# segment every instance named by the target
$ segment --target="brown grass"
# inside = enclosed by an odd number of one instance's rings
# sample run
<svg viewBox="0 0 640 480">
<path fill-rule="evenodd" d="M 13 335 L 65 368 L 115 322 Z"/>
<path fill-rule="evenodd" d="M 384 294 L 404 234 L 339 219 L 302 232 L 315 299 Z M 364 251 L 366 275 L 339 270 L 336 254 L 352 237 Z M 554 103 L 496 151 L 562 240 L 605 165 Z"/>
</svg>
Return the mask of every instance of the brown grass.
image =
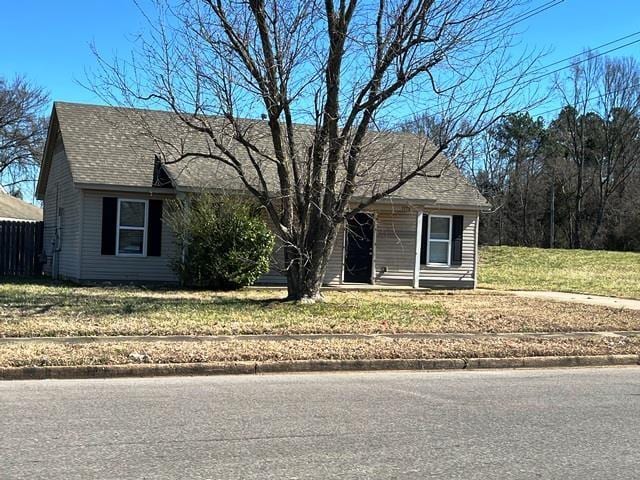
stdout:
<svg viewBox="0 0 640 480">
<path fill-rule="evenodd" d="M 590 337 L 577 339 L 555 338 L 533 339 L 529 338 L 517 339 L 495 338 L 440 340 L 375 339 L 357 340 L 293 340 L 278 342 L 274 341 L 184 342 L 155 342 L 151 343 L 129 342 L 118 342 L 94 344 L 75 344 L 27 343 L 0 345 L 0 367 L 72 365 L 111 365 L 147 362 L 152 363 L 192 363 L 246 361 L 266 362 L 292 360 L 333 359 L 338 360 L 464 358 L 581 355 L 640 354 L 640 337 L 619 337 L 613 338 Z"/>
<path fill-rule="evenodd" d="M 466 293 L 348 292 L 326 292 L 326 302 L 313 305 L 296 305 L 280 301 L 284 291 L 247 289 L 243 291 L 225 293 L 151 290 L 131 287 L 96 287 L 56 286 L 38 283 L 6 283 L 0 283 L 0 336 L 173 335 L 338 333 L 461 332 L 544 332 L 640 330 L 640 311 L 635 311 L 516 297 L 495 293 Z"/>
</svg>

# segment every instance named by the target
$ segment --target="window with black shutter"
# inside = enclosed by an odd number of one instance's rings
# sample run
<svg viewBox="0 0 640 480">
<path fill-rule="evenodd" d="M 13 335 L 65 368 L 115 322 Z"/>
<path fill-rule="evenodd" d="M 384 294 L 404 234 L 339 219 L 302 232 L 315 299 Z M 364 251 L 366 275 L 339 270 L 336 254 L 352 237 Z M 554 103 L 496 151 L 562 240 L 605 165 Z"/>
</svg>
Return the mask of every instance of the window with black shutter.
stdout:
<svg viewBox="0 0 640 480">
<path fill-rule="evenodd" d="M 133 199 L 110 197 L 103 197 L 102 210 L 101 255 L 131 256 L 161 256 L 162 221 L 162 201 L 154 199 L 149 200 L 143 199 Z"/>
<path fill-rule="evenodd" d="M 148 219 L 148 204 L 147 200 L 135 199 L 124 199 L 120 198 L 118 201 L 118 216 L 116 242 L 116 254 L 120 256 L 145 256 L 147 253 L 147 247 L 146 243 Z"/>
<path fill-rule="evenodd" d="M 420 264 L 430 266 L 449 266 L 453 264 L 454 244 L 454 234 L 453 230 L 454 220 L 457 216 L 443 215 L 425 215 L 423 217 L 420 258 Z"/>
</svg>

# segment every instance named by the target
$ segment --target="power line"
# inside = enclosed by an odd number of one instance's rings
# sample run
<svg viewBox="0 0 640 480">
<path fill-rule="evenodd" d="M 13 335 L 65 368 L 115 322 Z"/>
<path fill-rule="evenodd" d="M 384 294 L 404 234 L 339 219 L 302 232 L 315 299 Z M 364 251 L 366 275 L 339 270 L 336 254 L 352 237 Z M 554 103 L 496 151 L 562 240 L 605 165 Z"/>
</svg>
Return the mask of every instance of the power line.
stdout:
<svg viewBox="0 0 640 480">
<path fill-rule="evenodd" d="M 510 20 L 510 21 L 498 26 L 493 30 L 488 33 L 493 34 L 503 30 L 506 30 L 519 23 L 527 19 L 544 12 L 564 2 L 566 0 L 550 0 L 543 4 L 530 10 L 524 12 Z M 497 85 L 519 78 L 516 77 L 509 80 L 505 80 L 495 84 Z M 401 117 L 396 120 L 401 120 L 415 115 L 414 114 Z M 469 94 L 462 97 L 469 96 L 472 94 Z M 544 69 L 548 67 L 540 67 Z"/>
<path fill-rule="evenodd" d="M 530 10 L 526 11 L 506 22 L 501 25 L 499 25 L 489 32 L 489 34 L 494 34 L 502 31 L 507 30 L 513 26 L 527 19 L 539 14 L 564 2 L 566 0 L 551 0 L 546 3 Z"/>
<path fill-rule="evenodd" d="M 617 39 L 613 40 L 592 48 L 592 50 L 596 50 L 619 42 L 635 36 L 640 35 L 640 31 L 636 31 L 636 32 L 626 35 Z M 554 62 L 539 68 L 533 71 L 539 71 L 556 65 L 575 58 L 579 58 L 585 52 L 582 52 L 565 58 Z"/>
<path fill-rule="evenodd" d="M 607 92 L 601 94 L 593 97 L 586 98 L 583 102 L 585 103 L 604 98 L 605 96 L 609 95 L 623 92 L 630 89 L 640 87 L 640 82 L 634 84 L 628 85 L 622 88 Z M 571 105 L 565 104 L 565 105 L 551 109 L 545 111 L 536 115 L 538 118 L 545 115 L 556 111 L 560 112 L 565 108 Z"/>
<path fill-rule="evenodd" d="M 570 64 L 542 74 L 530 79 L 525 83 L 517 86 L 520 88 L 524 88 L 539 80 L 569 68 L 579 65 L 588 61 L 627 47 L 636 44 L 640 43 L 640 38 L 607 50 L 590 55 Z M 616 39 L 594 48 L 595 49 L 614 44 L 619 42 L 624 39 L 639 35 L 640 31 Z M 516 86 L 512 86 L 491 92 L 491 95 L 496 95 L 510 91 Z M 517 79 L 520 77 L 512 77 L 514 78 L 504 80 L 497 82 L 494 87 Z M 396 121 L 406 119 L 420 114 L 413 114 L 403 116 L 396 119 Z M 471 105 L 474 101 L 459 104 L 460 107 L 465 107 Z M 462 96 L 462 99 L 474 96 L 473 92 Z M 534 70 L 535 73 L 549 67 L 547 66 Z M 577 54 L 567 58 L 576 58 L 584 54 Z"/>
<path fill-rule="evenodd" d="M 601 52 L 596 53 L 590 56 L 584 58 L 578 61 L 565 66 L 546 73 L 540 76 L 533 79 L 532 81 L 542 78 L 566 69 L 580 64 L 585 62 L 602 56 L 615 51 L 625 48 L 634 44 L 640 43 L 640 38 L 608 50 Z"/>
<path fill-rule="evenodd" d="M 592 58 L 596 58 L 621 48 L 640 42 L 640 38 L 636 40 L 609 50 L 604 52 L 597 52 L 594 56 L 574 62 L 566 66 L 553 71 L 545 73 L 544 75 L 552 74 L 575 65 L 577 65 Z M 573 59 L 579 59 L 586 52 L 581 52 L 551 63 L 533 70 L 531 73 L 542 72 L 549 68 Z M 627 39 L 640 35 L 640 31 L 635 32 L 591 48 L 588 50 L 595 51 L 600 49 L 620 42 Z M 519 79 L 519 77 L 511 77 L 513 78 L 503 80 L 495 84 L 498 85 Z"/>
</svg>

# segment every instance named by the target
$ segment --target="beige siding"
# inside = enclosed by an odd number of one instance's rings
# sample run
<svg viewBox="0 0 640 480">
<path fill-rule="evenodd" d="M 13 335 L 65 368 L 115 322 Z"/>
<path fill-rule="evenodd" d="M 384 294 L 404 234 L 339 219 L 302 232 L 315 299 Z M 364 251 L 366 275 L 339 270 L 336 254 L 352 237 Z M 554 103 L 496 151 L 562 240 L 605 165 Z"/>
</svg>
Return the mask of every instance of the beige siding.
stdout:
<svg viewBox="0 0 640 480">
<path fill-rule="evenodd" d="M 283 243 L 280 239 L 276 239 L 276 244 L 273 251 L 271 268 L 267 273 L 260 277 L 257 284 L 264 285 L 282 285 L 286 283 L 286 276 L 283 272 L 285 267 Z M 343 232 L 342 227 L 339 227 L 336 244 L 333 252 L 329 259 L 324 280 L 324 284 L 337 284 L 341 282 L 342 268 L 342 252 Z"/>
<path fill-rule="evenodd" d="M 375 215 L 375 236 L 374 269 L 375 283 L 382 286 L 389 285 L 398 285 L 413 286 L 416 252 L 416 235 L 417 209 L 399 206 L 393 207 L 384 205 L 371 210 Z M 425 210 L 425 214 L 464 215 L 462 261 L 460 266 L 444 267 L 421 266 L 420 275 L 420 286 L 425 287 L 472 287 L 474 283 L 476 228 L 476 211 Z M 340 227 L 334 249 L 328 263 L 324 283 L 330 285 L 338 285 L 342 283 L 342 275 L 344 248 L 344 229 Z M 260 279 L 261 284 L 283 284 L 287 280 L 274 266 L 271 271 Z M 275 257 L 279 266 L 283 264 L 282 252 L 276 247 Z"/>
<path fill-rule="evenodd" d="M 282 240 L 276 236 L 275 245 L 272 253 L 270 270 L 259 278 L 256 283 L 259 285 L 281 285 L 286 284 L 286 275 L 283 273 L 284 269 L 284 252 Z M 273 233 L 275 231 L 274 225 L 269 215 L 265 211 L 262 217 Z"/>
<path fill-rule="evenodd" d="M 413 275 L 415 259 L 416 213 L 406 208 L 397 208 L 394 210 L 381 210 L 376 213 L 375 275 L 376 283 L 381 285 L 390 284 L 412 285 L 411 279 Z"/>
<path fill-rule="evenodd" d="M 60 275 L 69 278 L 89 281 L 94 280 L 160 282 L 176 282 L 177 278 L 169 266 L 176 254 L 174 236 L 167 225 L 163 225 L 162 252 L 161 257 L 122 257 L 111 255 L 101 255 L 102 197 L 113 196 L 124 198 L 152 198 L 148 195 L 116 193 L 112 192 L 80 191 L 72 186 L 69 168 L 63 150 L 56 147 L 46 194 L 44 210 L 45 232 L 45 248 L 47 255 L 51 257 L 56 220 L 55 216 L 56 204 L 63 209 L 63 219 L 61 232 Z M 413 208 L 398 206 L 376 206 L 372 211 L 375 215 L 376 234 L 374 265 L 375 283 L 379 285 L 413 285 L 416 245 L 416 227 L 417 211 Z M 425 210 L 426 214 L 464 215 L 462 265 L 453 267 L 438 267 L 422 266 L 420 273 L 420 286 L 473 286 L 475 274 L 476 236 L 476 212 L 441 210 Z M 344 229 L 340 226 L 335 246 L 326 269 L 325 284 L 335 285 L 342 283 L 344 244 Z M 283 251 L 278 241 L 275 249 L 272 269 L 258 280 L 260 284 L 286 284 L 286 278 L 281 272 L 283 265 Z M 51 272 L 51 260 L 47 265 L 47 271 Z"/>
<path fill-rule="evenodd" d="M 343 264 L 344 238 L 344 228 L 339 225 L 334 249 L 328 261 L 325 273 L 324 284 L 339 284 L 342 282 Z"/>
<path fill-rule="evenodd" d="M 53 152 L 50 170 L 45 191 L 43 210 L 44 230 L 43 248 L 47 259 L 44 269 L 46 274 L 53 275 L 54 261 L 54 250 L 57 250 L 58 265 L 57 270 L 60 277 L 75 280 L 79 278 L 80 225 L 81 211 L 80 192 L 73 184 L 71 173 L 62 142 L 58 140 Z M 57 211 L 61 212 L 61 219 L 59 231 L 57 227 Z"/>
<path fill-rule="evenodd" d="M 422 266 L 420 274 L 421 284 L 432 285 L 441 284 L 446 285 L 447 282 L 474 282 L 475 257 L 476 253 L 476 212 L 446 211 L 431 211 L 424 213 L 431 214 L 454 215 L 464 215 L 463 225 L 462 250 L 462 262 L 460 266 L 444 267 Z"/>
<path fill-rule="evenodd" d="M 286 283 L 286 277 L 283 273 L 284 265 L 284 254 L 283 243 L 280 239 L 276 238 L 274 249 L 272 254 L 271 267 L 269 271 L 260 277 L 256 283 L 260 285 L 281 285 Z"/>
<path fill-rule="evenodd" d="M 393 207 L 379 206 L 374 209 L 376 221 L 376 234 L 374 268 L 375 282 L 379 285 L 401 285 L 412 286 L 415 266 L 416 248 L 417 210 L 407 207 L 397 206 Z M 425 210 L 425 214 L 464 215 L 463 228 L 463 238 L 462 261 L 461 265 L 448 267 L 421 266 L 420 273 L 420 286 L 427 287 L 445 286 L 454 287 L 468 287 L 473 286 L 474 281 L 476 229 L 476 211 L 433 210 Z"/>
<path fill-rule="evenodd" d="M 178 279 L 170 267 L 170 263 L 176 254 L 174 235 L 165 223 L 162 228 L 161 257 L 129 257 L 113 255 L 101 255 L 102 203 L 102 198 L 106 196 L 125 198 L 163 198 L 156 195 L 152 197 L 144 194 L 137 194 L 106 192 L 97 192 L 84 190 L 83 195 L 83 239 L 81 253 L 81 279 L 89 281 L 94 280 L 162 282 L 174 282 Z"/>
</svg>

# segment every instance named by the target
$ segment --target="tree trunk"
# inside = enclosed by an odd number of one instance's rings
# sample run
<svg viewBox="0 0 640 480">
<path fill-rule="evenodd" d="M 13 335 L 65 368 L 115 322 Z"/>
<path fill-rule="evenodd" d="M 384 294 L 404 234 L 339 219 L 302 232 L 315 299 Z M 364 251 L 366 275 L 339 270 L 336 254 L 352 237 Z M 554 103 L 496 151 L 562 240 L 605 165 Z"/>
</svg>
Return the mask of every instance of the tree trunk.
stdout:
<svg viewBox="0 0 640 480">
<path fill-rule="evenodd" d="M 582 162 L 579 167 L 578 171 L 575 203 L 574 208 L 574 222 L 573 235 L 571 245 L 573 249 L 580 249 L 582 246 L 582 201 L 584 194 L 583 175 L 584 167 L 584 162 Z"/>
<path fill-rule="evenodd" d="M 603 247 L 599 243 L 597 238 L 601 228 L 604 221 L 605 212 L 606 206 L 606 200 L 601 200 L 599 204 L 596 219 L 591 234 L 591 247 L 594 248 Z"/>
<path fill-rule="evenodd" d="M 296 260 L 296 266 L 292 264 L 287 272 L 287 284 L 288 294 L 287 299 L 291 301 L 299 301 L 305 303 L 313 303 L 322 300 L 320 289 L 323 281 L 324 273 L 318 265 L 313 266 L 309 263 L 300 267 Z"/>
<path fill-rule="evenodd" d="M 321 230 L 321 234 L 315 236 L 315 240 L 310 245 L 298 248 L 290 247 L 285 250 L 285 261 L 287 269 L 287 280 L 288 300 L 309 303 L 314 303 L 322 300 L 321 291 L 328 260 L 333 250 L 336 239 L 337 225 L 326 224 Z"/>
</svg>

